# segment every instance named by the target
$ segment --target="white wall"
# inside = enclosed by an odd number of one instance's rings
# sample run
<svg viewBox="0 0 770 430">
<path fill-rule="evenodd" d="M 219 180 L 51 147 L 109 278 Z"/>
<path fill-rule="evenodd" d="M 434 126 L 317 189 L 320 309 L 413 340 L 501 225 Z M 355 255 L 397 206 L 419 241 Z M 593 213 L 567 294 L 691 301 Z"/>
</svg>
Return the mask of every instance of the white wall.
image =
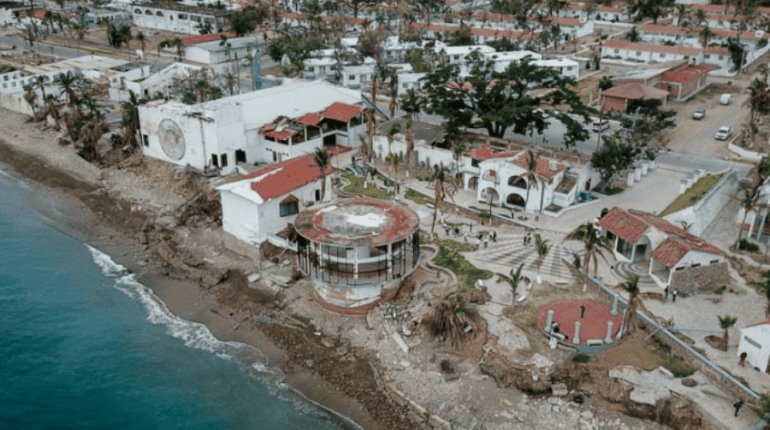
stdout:
<svg viewBox="0 0 770 430">
<path fill-rule="evenodd" d="M 713 261 L 720 262 L 725 261 L 723 256 L 714 254 L 697 251 L 689 251 L 679 262 L 676 266 L 676 268 L 688 267 L 697 264 L 701 266 L 706 266 L 712 264 Z"/>
<path fill-rule="evenodd" d="M 753 367 L 758 368 L 760 372 L 765 372 L 770 354 L 770 326 L 764 324 L 759 326 L 749 327 L 742 329 L 738 347 L 737 356 L 744 352 L 747 352 L 747 363 Z M 759 348 L 749 343 L 745 338 L 748 337 L 760 346 Z"/>
<path fill-rule="evenodd" d="M 218 30 L 216 21 L 213 15 L 198 14 L 167 9 L 150 8 L 142 6 L 135 6 L 131 8 L 133 21 L 135 26 L 154 29 L 171 31 L 188 34 L 196 35 L 200 33 L 198 28 L 199 22 L 210 22 L 213 32 Z"/>
<path fill-rule="evenodd" d="M 700 236 L 707 228 L 730 200 L 731 195 L 737 184 L 737 179 L 733 171 L 727 171 L 715 187 L 710 190 L 708 194 L 701 199 L 697 204 L 663 217 L 678 226 L 685 222 L 690 226 L 688 230 L 692 234 Z"/>
<path fill-rule="evenodd" d="M 221 197 L 223 230 L 244 242 L 256 245 L 266 240 L 267 236 L 276 234 L 286 228 L 289 223 L 293 223 L 296 215 L 280 217 L 280 202 L 289 195 L 284 195 L 259 204 L 227 190 L 220 190 Z M 290 193 L 299 199 L 299 212 L 310 206 L 305 203 L 314 202 L 316 190 L 320 190 L 322 183 L 318 180 L 297 189 Z M 327 179 L 325 202 L 331 199 L 331 174 Z"/>
</svg>

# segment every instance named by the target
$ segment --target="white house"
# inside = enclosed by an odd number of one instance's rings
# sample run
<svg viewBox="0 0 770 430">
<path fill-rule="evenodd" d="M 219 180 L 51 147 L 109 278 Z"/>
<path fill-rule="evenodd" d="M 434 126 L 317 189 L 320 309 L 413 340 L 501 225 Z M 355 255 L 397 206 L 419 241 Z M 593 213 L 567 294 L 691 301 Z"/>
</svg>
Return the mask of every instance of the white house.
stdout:
<svg viewBox="0 0 770 430">
<path fill-rule="evenodd" d="M 218 40 L 190 45 L 185 48 L 185 59 L 190 62 L 202 65 L 210 68 L 217 73 L 221 73 L 231 68 L 231 62 L 236 61 L 241 61 L 247 58 L 249 54 L 254 55 L 255 50 L 261 48 L 264 44 L 263 39 L 253 36 Z"/>
<path fill-rule="evenodd" d="M 424 73 L 398 73 L 397 76 L 398 81 L 397 94 L 401 96 L 405 95 L 409 90 L 413 90 L 417 91 L 421 90 L 422 86 L 421 80 L 428 74 Z"/>
<path fill-rule="evenodd" d="M 611 241 L 614 254 L 617 260 L 635 263 L 649 260 L 649 274 L 662 289 L 668 285 L 681 291 L 692 291 L 700 286 L 713 282 L 719 282 L 727 277 L 727 269 L 723 252 L 715 246 L 660 217 L 644 212 L 615 207 L 599 220 L 599 225 Z M 698 273 L 706 273 L 705 279 L 699 279 Z"/>
<path fill-rule="evenodd" d="M 703 50 L 700 48 L 681 46 L 658 45 L 649 43 L 635 42 L 631 42 L 624 40 L 612 39 L 604 42 L 602 48 L 602 58 L 610 60 L 621 60 L 626 62 L 654 64 L 680 60 L 686 60 L 691 64 L 701 64 L 703 61 Z"/>
<path fill-rule="evenodd" d="M 533 184 L 529 184 L 528 180 L 523 176 L 527 171 L 528 151 L 521 151 L 490 153 L 488 158 L 481 155 L 478 149 L 473 153 L 474 158 L 481 159 L 478 164 L 481 175 L 469 177 L 469 188 L 474 189 L 474 181 L 478 201 L 483 203 L 514 208 L 521 208 L 529 212 L 539 212 L 547 208 L 552 204 L 564 207 L 568 206 L 578 200 L 578 182 L 577 178 L 567 173 L 568 167 L 559 161 L 536 155 L 536 171 L 540 179 Z"/>
<path fill-rule="evenodd" d="M 347 65 L 342 68 L 342 78 L 340 82 L 341 85 L 347 88 L 356 89 L 362 89 L 371 86 L 372 77 L 374 73 L 375 66 L 372 64 L 363 64 L 359 65 Z"/>
<path fill-rule="evenodd" d="M 116 77 L 110 80 L 110 86 L 109 91 L 110 99 L 114 101 L 124 101 L 129 99 L 131 91 L 141 98 L 152 98 L 161 93 L 164 97 L 170 97 L 169 91 L 169 87 L 190 78 L 196 73 L 201 73 L 202 67 L 179 62 L 175 62 L 156 73 L 131 78 L 124 76 Z"/>
<path fill-rule="evenodd" d="M 227 29 L 228 25 L 226 18 L 227 11 L 214 11 L 212 8 L 210 13 L 199 13 L 192 10 L 181 10 L 160 8 L 138 5 L 131 8 L 132 17 L 134 25 L 141 27 L 187 34 L 200 34 L 201 28 L 208 26 L 212 32 L 217 32 L 223 29 Z"/>
<path fill-rule="evenodd" d="M 744 353 L 746 354 L 746 363 L 760 372 L 766 373 L 770 373 L 770 320 L 766 320 L 759 323 L 749 326 L 740 329 L 740 339 L 737 353 L 739 357 Z"/>
<path fill-rule="evenodd" d="M 313 155 L 308 154 L 270 165 L 218 187 L 222 209 L 222 222 L 223 230 L 244 242 L 256 245 L 286 228 L 301 210 L 321 201 L 321 171 L 314 161 Z M 335 171 L 331 165 L 325 169 L 326 181 L 324 201 L 330 200 L 331 192 L 331 174 Z"/>
<path fill-rule="evenodd" d="M 580 71 L 580 65 L 577 61 L 565 58 L 555 58 L 551 59 L 538 60 L 531 62 L 536 66 L 555 70 L 563 77 L 578 80 Z"/>
<path fill-rule="evenodd" d="M 139 107 L 140 125 L 145 155 L 183 166 L 188 165 L 199 170 L 216 169 L 222 174 L 234 173 L 237 163 L 276 162 L 308 153 L 323 146 L 338 145 L 359 146 L 358 134 L 363 130 L 361 93 L 339 87 L 321 80 L 291 83 L 194 105 L 187 105 L 177 101 L 153 101 Z"/>
</svg>

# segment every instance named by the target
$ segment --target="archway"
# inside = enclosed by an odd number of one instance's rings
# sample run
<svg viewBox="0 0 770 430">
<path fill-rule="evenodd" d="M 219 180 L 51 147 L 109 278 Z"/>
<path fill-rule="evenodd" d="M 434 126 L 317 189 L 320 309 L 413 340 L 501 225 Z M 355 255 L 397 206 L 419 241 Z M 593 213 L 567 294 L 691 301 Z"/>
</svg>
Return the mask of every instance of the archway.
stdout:
<svg viewBox="0 0 770 430">
<path fill-rule="evenodd" d="M 500 198 L 498 193 L 494 188 L 488 187 L 486 188 L 485 188 L 482 194 L 482 201 L 486 203 L 489 203 L 491 199 L 492 204 L 499 204 Z"/>
<path fill-rule="evenodd" d="M 478 188 L 478 183 L 479 179 L 477 176 L 473 176 L 469 179 L 468 184 L 468 189 L 473 190 L 477 190 Z"/>
<path fill-rule="evenodd" d="M 516 193 L 512 193 L 507 196 L 506 200 L 506 204 L 510 206 L 517 206 L 525 208 L 526 206 L 526 202 L 524 198 L 520 195 Z"/>
<path fill-rule="evenodd" d="M 511 176 L 508 180 L 508 185 L 514 187 L 525 189 L 527 188 L 527 182 L 523 177 L 517 176 Z"/>
</svg>

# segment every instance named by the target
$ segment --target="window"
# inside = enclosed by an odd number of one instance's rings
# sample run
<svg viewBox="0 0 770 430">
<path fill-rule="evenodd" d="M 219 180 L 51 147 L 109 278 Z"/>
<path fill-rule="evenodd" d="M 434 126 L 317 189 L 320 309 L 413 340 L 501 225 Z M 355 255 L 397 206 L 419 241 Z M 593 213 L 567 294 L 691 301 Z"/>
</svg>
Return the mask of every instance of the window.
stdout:
<svg viewBox="0 0 770 430">
<path fill-rule="evenodd" d="M 147 147 L 149 146 L 149 142 L 148 135 L 144 134 L 142 136 L 142 140 L 145 147 Z"/>
<path fill-rule="evenodd" d="M 704 54 L 704 58 L 706 59 L 710 59 L 710 54 Z"/>
<path fill-rule="evenodd" d="M 315 190 L 315 200 L 316 202 L 321 200 L 320 189 L 316 189 L 318 190 Z"/>
<path fill-rule="evenodd" d="M 642 52 L 640 51 L 636 51 L 636 56 L 641 56 L 642 54 Z"/>
<path fill-rule="evenodd" d="M 284 217 L 294 215 L 298 213 L 298 201 L 293 201 L 291 202 L 281 203 L 279 206 L 280 217 Z"/>
<path fill-rule="evenodd" d="M 221 161 L 221 165 L 222 167 L 226 167 L 228 164 L 228 159 L 227 154 L 222 154 L 220 157 Z"/>
<path fill-rule="evenodd" d="M 236 149 L 235 154 L 236 163 L 245 163 L 246 161 L 246 154 L 244 150 L 237 150 Z"/>
<path fill-rule="evenodd" d="M 212 165 L 215 167 L 219 167 L 219 161 L 218 156 L 217 154 L 213 154 L 211 155 L 212 159 Z"/>
<path fill-rule="evenodd" d="M 692 268 L 696 268 L 701 266 L 701 264 L 699 263 L 695 263 L 691 265 Z"/>
<path fill-rule="evenodd" d="M 661 58 L 665 58 L 665 54 L 664 53 L 660 53 L 659 56 Z"/>
<path fill-rule="evenodd" d="M 617 54 L 621 51 L 618 49 L 614 49 L 614 53 Z"/>
<path fill-rule="evenodd" d="M 454 55 L 454 60 L 459 60 L 460 58 L 460 56 L 458 55 Z"/>
<path fill-rule="evenodd" d="M 711 260 L 709 264 L 718 264 L 720 261 L 717 259 L 713 260 Z"/>
<path fill-rule="evenodd" d="M 348 79 L 352 81 L 356 80 L 356 76 L 354 75 L 349 75 Z"/>
</svg>

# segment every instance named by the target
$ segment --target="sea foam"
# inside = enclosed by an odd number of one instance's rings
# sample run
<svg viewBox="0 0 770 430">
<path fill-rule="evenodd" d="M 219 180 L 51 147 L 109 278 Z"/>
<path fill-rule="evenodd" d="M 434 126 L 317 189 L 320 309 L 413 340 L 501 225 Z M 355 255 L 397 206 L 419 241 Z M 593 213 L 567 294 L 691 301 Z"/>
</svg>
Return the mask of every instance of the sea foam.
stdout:
<svg viewBox="0 0 770 430">
<path fill-rule="evenodd" d="M 267 359 L 260 351 L 253 347 L 244 343 L 232 341 L 222 341 L 216 338 L 205 325 L 183 319 L 171 313 L 163 301 L 156 296 L 153 291 L 136 280 L 135 275 L 131 273 L 123 266 L 117 263 L 108 255 L 86 244 L 94 262 L 101 269 L 103 276 L 116 279 L 113 286 L 128 296 L 140 302 L 146 310 L 148 322 L 158 325 L 162 325 L 166 327 L 168 334 L 183 341 L 186 346 L 212 353 L 224 359 L 231 360 L 247 365 L 260 372 L 268 372 Z"/>
</svg>

